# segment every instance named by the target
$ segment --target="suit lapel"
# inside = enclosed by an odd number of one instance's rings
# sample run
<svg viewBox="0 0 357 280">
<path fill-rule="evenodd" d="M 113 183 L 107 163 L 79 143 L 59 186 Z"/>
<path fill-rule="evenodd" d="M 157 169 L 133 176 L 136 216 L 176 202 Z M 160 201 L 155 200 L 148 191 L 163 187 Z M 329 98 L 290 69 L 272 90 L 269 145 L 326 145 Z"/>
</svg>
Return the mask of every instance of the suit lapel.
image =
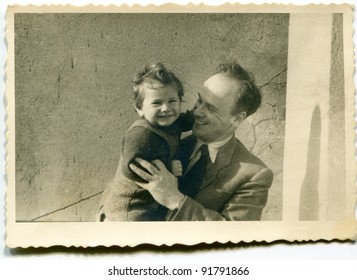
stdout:
<svg viewBox="0 0 357 280">
<path fill-rule="evenodd" d="M 217 176 L 219 171 L 227 167 L 231 163 L 233 155 L 237 145 L 237 141 L 235 137 L 233 136 L 230 141 L 219 149 L 215 162 L 212 164 L 210 161 L 207 167 L 205 179 L 201 188 L 203 188 L 210 184 L 211 182 L 215 180 Z"/>
</svg>

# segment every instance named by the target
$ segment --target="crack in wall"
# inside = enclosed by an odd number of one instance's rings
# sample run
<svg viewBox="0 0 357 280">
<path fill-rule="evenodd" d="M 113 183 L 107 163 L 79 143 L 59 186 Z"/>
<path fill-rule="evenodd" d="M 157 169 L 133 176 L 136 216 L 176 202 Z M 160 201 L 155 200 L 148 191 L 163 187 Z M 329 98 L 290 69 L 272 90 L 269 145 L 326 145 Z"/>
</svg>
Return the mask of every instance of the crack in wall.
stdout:
<svg viewBox="0 0 357 280">
<path fill-rule="evenodd" d="M 78 201 L 61 208 L 54 210 L 32 219 L 29 221 L 33 222 L 45 217 L 53 214 L 64 210 L 78 204 L 82 202 L 90 199 L 99 195 L 103 193 L 103 191 L 101 191 L 97 193 L 88 197 L 81 199 Z"/>
</svg>

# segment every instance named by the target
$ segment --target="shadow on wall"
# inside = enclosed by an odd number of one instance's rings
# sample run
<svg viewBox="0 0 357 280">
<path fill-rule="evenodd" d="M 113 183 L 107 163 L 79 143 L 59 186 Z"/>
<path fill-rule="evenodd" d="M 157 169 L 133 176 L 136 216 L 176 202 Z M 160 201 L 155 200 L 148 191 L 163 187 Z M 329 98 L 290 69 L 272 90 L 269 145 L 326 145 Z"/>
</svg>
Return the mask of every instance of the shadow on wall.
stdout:
<svg viewBox="0 0 357 280">
<path fill-rule="evenodd" d="M 319 183 L 320 163 L 321 130 L 321 114 L 319 105 L 316 105 L 313 111 L 311 120 L 310 133 L 308 144 L 307 158 L 306 171 L 301 188 L 300 199 L 300 208 L 299 219 L 302 221 L 310 221 L 319 219 L 319 198 L 318 187 Z"/>
</svg>

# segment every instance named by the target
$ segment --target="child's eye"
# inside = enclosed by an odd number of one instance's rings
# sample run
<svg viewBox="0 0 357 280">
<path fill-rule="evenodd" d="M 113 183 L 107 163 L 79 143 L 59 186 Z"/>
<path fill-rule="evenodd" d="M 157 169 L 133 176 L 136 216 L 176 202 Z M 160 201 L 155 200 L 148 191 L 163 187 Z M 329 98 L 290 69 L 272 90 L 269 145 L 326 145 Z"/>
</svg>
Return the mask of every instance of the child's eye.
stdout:
<svg viewBox="0 0 357 280">
<path fill-rule="evenodd" d="M 175 103 L 179 101 L 174 99 L 172 100 L 170 100 L 169 103 Z"/>
<path fill-rule="evenodd" d="M 150 104 L 155 105 L 161 105 L 161 102 L 159 101 L 154 101 Z"/>
</svg>

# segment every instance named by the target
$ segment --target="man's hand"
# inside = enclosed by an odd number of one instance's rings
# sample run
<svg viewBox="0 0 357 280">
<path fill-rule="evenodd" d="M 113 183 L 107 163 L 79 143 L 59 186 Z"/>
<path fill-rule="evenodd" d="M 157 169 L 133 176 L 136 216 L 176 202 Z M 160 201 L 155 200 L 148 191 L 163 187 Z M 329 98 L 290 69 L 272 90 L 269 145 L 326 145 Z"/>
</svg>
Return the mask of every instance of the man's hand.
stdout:
<svg viewBox="0 0 357 280">
<path fill-rule="evenodd" d="M 183 201 L 185 196 L 178 190 L 178 185 L 177 178 L 173 174 L 168 171 L 163 163 L 159 160 L 155 160 L 151 163 L 146 161 L 142 159 L 136 159 L 136 162 L 148 172 L 144 171 L 133 164 L 129 165 L 130 169 L 140 177 L 149 183 L 143 183 L 135 182 L 140 186 L 145 189 L 149 191 L 155 200 L 162 205 L 171 210 L 176 209 Z"/>
</svg>

